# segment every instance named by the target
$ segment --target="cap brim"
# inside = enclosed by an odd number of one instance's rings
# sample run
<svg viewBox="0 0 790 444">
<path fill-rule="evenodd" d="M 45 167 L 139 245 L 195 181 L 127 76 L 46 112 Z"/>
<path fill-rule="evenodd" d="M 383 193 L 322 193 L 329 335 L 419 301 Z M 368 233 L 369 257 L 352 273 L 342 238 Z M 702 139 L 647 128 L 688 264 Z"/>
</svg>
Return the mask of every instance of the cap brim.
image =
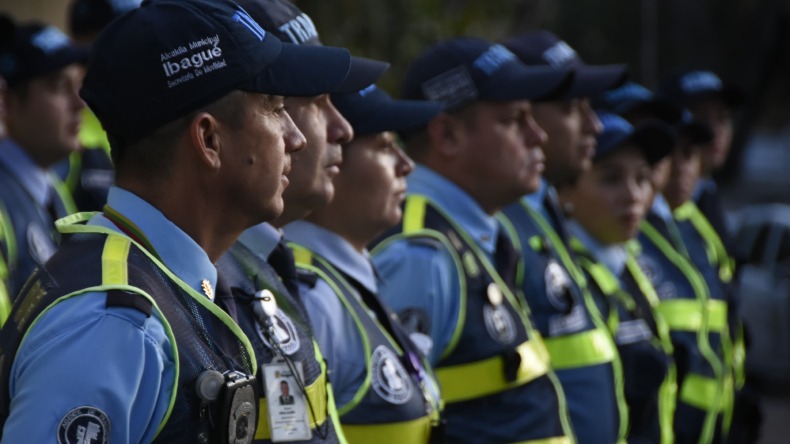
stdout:
<svg viewBox="0 0 790 444">
<path fill-rule="evenodd" d="M 614 111 L 621 115 L 628 117 L 635 115 L 643 116 L 649 118 L 659 119 L 671 125 L 681 121 L 683 114 L 682 109 L 666 101 L 656 99 L 654 100 L 640 101 L 620 107 L 615 107 Z"/>
<path fill-rule="evenodd" d="M 626 140 L 633 143 L 642 149 L 644 155 L 649 164 L 655 164 L 672 152 L 676 144 L 676 139 L 673 131 L 671 127 L 663 122 L 655 120 L 651 120 L 638 125 L 631 136 Z"/>
<path fill-rule="evenodd" d="M 627 65 L 621 64 L 615 65 L 602 65 L 598 66 L 586 65 L 579 65 L 574 67 L 574 77 L 571 85 L 568 91 L 564 94 L 563 98 L 570 99 L 588 97 L 595 97 L 610 89 L 621 86 L 628 79 L 628 74 Z"/>
<path fill-rule="evenodd" d="M 679 127 L 678 132 L 679 135 L 689 140 L 693 144 L 706 144 L 712 141 L 714 136 L 709 126 L 703 123 L 695 121 L 684 123 Z"/>
<path fill-rule="evenodd" d="M 367 59 L 352 57 L 347 49 L 327 46 L 300 45 L 287 43 L 282 43 L 282 49 L 274 62 L 244 88 L 265 94 L 306 97 L 343 91 L 350 92 L 359 90 L 375 82 L 386 69 L 388 64 Z"/>
<path fill-rule="evenodd" d="M 34 69 L 31 73 L 32 78 L 46 75 L 54 72 L 73 64 L 87 64 L 90 56 L 91 45 L 70 45 L 59 50 L 50 56 L 45 63 Z"/>
<path fill-rule="evenodd" d="M 393 100 L 379 101 L 373 106 L 355 108 L 355 106 L 347 96 L 333 96 L 333 102 L 340 112 L 348 119 L 357 135 L 374 134 L 386 131 L 402 132 L 425 126 L 428 122 L 442 111 L 443 107 L 439 102 L 406 100 Z"/>
<path fill-rule="evenodd" d="M 746 95 L 738 88 L 730 86 L 725 86 L 720 90 L 708 90 L 690 94 L 683 98 L 682 102 L 687 106 L 691 106 L 697 102 L 706 99 L 717 98 L 721 100 L 729 107 L 734 109 L 738 108 L 744 104 L 746 100 Z"/>
<path fill-rule="evenodd" d="M 375 83 L 388 68 L 390 64 L 386 62 L 354 56 L 352 56 L 349 70 L 345 79 L 331 92 L 337 94 L 353 93 L 361 90 Z"/>
<path fill-rule="evenodd" d="M 506 69 L 498 71 L 489 82 L 489 88 L 479 91 L 479 98 L 483 100 L 503 101 L 518 100 L 532 100 L 537 101 L 548 100 L 559 97 L 564 94 L 571 82 L 571 73 L 568 69 L 538 66 L 527 66 L 520 63 L 514 63 Z"/>
</svg>

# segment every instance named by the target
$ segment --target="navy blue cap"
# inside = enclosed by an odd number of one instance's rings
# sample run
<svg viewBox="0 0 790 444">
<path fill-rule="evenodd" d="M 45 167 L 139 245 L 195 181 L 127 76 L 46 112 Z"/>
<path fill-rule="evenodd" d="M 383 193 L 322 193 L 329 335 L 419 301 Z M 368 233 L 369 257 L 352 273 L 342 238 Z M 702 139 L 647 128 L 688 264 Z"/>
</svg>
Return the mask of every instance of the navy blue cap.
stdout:
<svg viewBox="0 0 790 444">
<path fill-rule="evenodd" d="M 649 164 L 654 164 L 670 153 L 675 148 L 675 134 L 673 130 L 668 124 L 656 119 L 647 120 L 642 122 L 635 127 L 618 115 L 604 111 L 597 111 L 598 117 L 602 125 L 602 130 L 597 137 L 597 148 L 593 160 L 595 162 L 607 157 L 619 149 L 628 145 L 633 145 L 641 150 Z"/>
<path fill-rule="evenodd" d="M 549 31 L 543 30 L 535 30 L 508 39 L 503 44 L 519 57 L 526 65 L 546 65 L 558 68 L 570 68 L 573 72 L 573 81 L 569 89 L 563 97 L 567 99 L 589 97 L 594 97 L 609 89 L 618 87 L 628 79 L 628 70 L 626 64 L 600 65 L 591 65 L 585 64 L 579 55 L 565 42 Z"/>
<path fill-rule="evenodd" d="M 286 0 L 236 0 L 264 29 L 274 34 L 282 41 L 298 44 L 315 45 L 321 44 L 318 32 L 311 18 L 292 3 Z"/>
<path fill-rule="evenodd" d="M 437 102 L 414 100 L 394 100 L 383 90 L 375 85 L 371 86 L 353 94 L 332 95 L 331 99 L 334 105 L 352 126 L 356 135 L 375 134 L 386 131 L 409 131 L 424 126 L 434 117 L 442 111 L 442 105 Z"/>
<path fill-rule="evenodd" d="M 80 94 L 97 116 L 109 135 L 128 142 L 138 140 L 163 125 L 237 90 L 284 96 L 315 96 L 333 91 L 346 80 L 351 63 L 350 52 L 342 48 L 306 46 L 283 43 L 273 35 L 262 29 L 240 6 L 229 0 L 146 0 L 136 9 L 130 11 L 111 23 L 97 40 Z"/>
<path fill-rule="evenodd" d="M 618 88 L 610 90 L 593 100 L 593 106 L 598 109 L 606 110 L 625 117 L 629 117 L 629 113 L 639 113 L 642 118 L 658 119 L 670 125 L 680 135 L 687 138 L 693 143 L 697 144 L 711 142 L 713 135 L 709 126 L 694 119 L 690 112 L 676 103 L 652 92 L 646 88 L 634 82 L 629 82 Z"/>
<path fill-rule="evenodd" d="M 717 74 L 710 71 L 700 70 L 691 71 L 681 71 L 667 77 L 660 85 L 659 92 L 668 98 L 686 107 L 701 99 L 712 97 L 720 97 L 729 107 L 736 108 L 745 102 L 745 94 L 739 89 L 731 85 L 724 84 Z"/>
<path fill-rule="evenodd" d="M 625 117 L 630 113 L 637 113 L 662 120 L 672 125 L 681 120 L 683 111 L 681 107 L 667 100 L 657 96 L 645 87 L 634 82 L 628 82 L 617 88 L 612 89 L 593 99 L 592 104 L 594 108 L 607 110 Z"/>
<path fill-rule="evenodd" d="M 714 135 L 709 125 L 693 118 L 693 116 L 688 110 L 684 109 L 680 121 L 674 125 L 679 135 L 687 139 L 693 144 L 708 144 L 713 140 Z"/>
<path fill-rule="evenodd" d="M 405 76 L 402 92 L 402 98 L 416 100 L 428 100 L 441 102 L 448 109 L 454 109 L 476 100 L 499 101 L 528 100 L 540 100 L 554 97 L 562 93 L 570 80 L 568 70 L 548 67 L 528 67 L 519 61 L 517 57 L 504 46 L 476 38 L 460 37 L 443 41 L 428 48 L 412 62 Z"/>
<path fill-rule="evenodd" d="M 141 0 L 73 0 L 70 6 L 68 19 L 69 27 L 69 32 L 73 35 L 89 34 L 98 33 L 114 19 L 126 12 L 140 5 Z"/>
<path fill-rule="evenodd" d="M 292 3 L 286 0 L 236 0 L 262 28 L 278 37 L 281 41 L 296 44 L 318 46 L 322 45 L 316 28 L 311 18 Z M 355 92 L 371 85 L 388 69 L 389 63 L 360 57 L 352 56 L 351 66 L 345 81 L 330 92 L 339 94 Z"/>
<path fill-rule="evenodd" d="M 50 74 L 75 63 L 84 62 L 88 57 L 90 50 L 88 46 L 74 44 L 65 34 L 55 27 L 38 22 L 17 24 L 8 16 L 0 15 L 0 74 L 5 80 L 9 87 L 13 87 L 19 83 Z"/>
</svg>

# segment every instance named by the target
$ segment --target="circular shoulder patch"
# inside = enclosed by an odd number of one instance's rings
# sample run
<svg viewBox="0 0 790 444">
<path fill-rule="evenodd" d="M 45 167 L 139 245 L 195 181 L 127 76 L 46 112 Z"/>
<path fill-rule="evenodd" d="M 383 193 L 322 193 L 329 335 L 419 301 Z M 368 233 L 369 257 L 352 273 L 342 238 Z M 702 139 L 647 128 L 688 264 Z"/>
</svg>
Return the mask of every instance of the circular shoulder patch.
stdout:
<svg viewBox="0 0 790 444">
<path fill-rule="evenodd" d="M 72 409 L 64 416 L 59 423 L 57 431 L 59 444 L 104 444 L 108 443 L 109 439 L 111 424 L 109 419 L 104 412 L 96 408 L 88 406 L 83 406 Z"/>
<path fill-rule="evenodd" d="M 412 388 L 409 382 L 409 376 L 405 369 L 395 354 L 384 345 L 380 345 L 374 351 L 371 357 L 371 380 L 374 391 L 380 396 L 389 402 L 395 404 L 403 404 L 409 401 L 412 395 Z"/>
<path fill-rule="evenodd" d="M 272 319 L 274 333 L 278 341 L 283 352 L 288 355 L 292 355 L 300 349 L 300 339 L 294 322 L 278 307 Z M 260 324 L 256 322 L 256 330 L 259 336 L 267 347 L 272 348 L 271 344 L 266 337 Z"/>
</svg>

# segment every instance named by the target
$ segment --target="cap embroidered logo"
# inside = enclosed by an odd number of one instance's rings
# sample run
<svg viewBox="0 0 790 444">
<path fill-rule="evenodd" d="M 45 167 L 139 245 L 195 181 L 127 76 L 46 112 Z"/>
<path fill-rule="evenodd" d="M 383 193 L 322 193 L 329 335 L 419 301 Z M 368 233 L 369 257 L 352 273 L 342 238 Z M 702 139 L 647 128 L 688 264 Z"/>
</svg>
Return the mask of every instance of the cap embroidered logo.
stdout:
<svg viewBox="0 0 790 444">
<path fill-rule="evenodd" d="M 479 95 L 473 81 L 465 67 L 459 66 L 429 80 L 423 83 L 422 87 L 422 91 L 426 99 L 443 103 L 447 108 L 451 108 L 458 104 L 467 102 L 475 99 Z"/>
<path fill-rule="evenodd" d="M 681 88 L 688 94 L 705 91 L 718 91 L 722 89 L 722 84 L 720 79 L 715 75 L 709 72 L 693 72 L 684 76 L 681 80 Z"/>
<path fill-rule="evenodd" d="M 566 65 L 572 62 L 577 56 L 575 51 L 563 41 L 559 41 L 543 53 L 543 57 L 551 67 L 558 67 Z"/>
<path fill-rule="evenodd" d="M 293 19 L 280 26 L 279 25 L 279 30 L 288 36 L 293 43 L 302 44 L 311 40 L 319 38 L 316 28 L 310 17 L 307 14 L 303 13 Z"/>
<path fill-rule="evenodd" d="M 32 41 L 31 39 L 32 44 L 46 54 L 50 54 L 69 45 L 69 40 L 67 36 L 57 29 L 51 26 L 43 29 L 33 36 Z"/>
<path fill-rule="evenodd" d="M 260 41 L 264 40 L 266 33 L 246 12 L 241 10 L 237 10 L 235 14 L 232 16 L 233 20 L 238 22 L 243 25 L 253 33 Z"/>
</svg>

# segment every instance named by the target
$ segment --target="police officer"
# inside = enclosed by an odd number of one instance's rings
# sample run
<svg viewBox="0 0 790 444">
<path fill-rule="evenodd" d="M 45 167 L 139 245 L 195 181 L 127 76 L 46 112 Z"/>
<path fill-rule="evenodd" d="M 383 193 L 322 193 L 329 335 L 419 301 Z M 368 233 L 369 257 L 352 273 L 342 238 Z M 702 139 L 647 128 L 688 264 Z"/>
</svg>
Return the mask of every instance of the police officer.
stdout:
<svg viewBox="0 0 790 444">
<path fill-rule="evenodd" d="M 719 188 L 711 175 L 723 168 L 730 154 L 733 135 L 733 115 L 745 101 L 745 96 L 740 89 L 731 84 L 724 83 L 716 73 L 708 70 L 681 70 L 667 77 L 661 84 L 659 93 L 683 108 L 687 108 L 696 120 L 709 126 L 713 136 L 711 141 L 701 149 L 701 178 L 696 186 L 693 199 L 715 230 L 729 252 L 733 252 L 731 236 L 722 204 Z"/>
<path fill-rule="evenodd" d="M 712 133 L 712 140 L 701 148 L 701 177 L 696 184 L 692 203 L 683 204 L 675 213 L 680 218 L 681 231 L 688 231 L 690 243 L 704 247 L 708 254 L 707 258 L 691 254 L 692 258 L 707 280 L 713 294 L 719 292 L 714 288 L 723 286 L 729 339 L 732 349 L 726 359 L 736 391 L 733 409 L 737 410 L 735 433 L 741 437 L 732 436 L 733 441 L 753 439 L 757 432 L 758 427 L 755 421 L 747 418 L 759 417 L 756 392 L 747 386 L 745 375 L 745 335 L 743 322 L 738 313 L 739 296 L 732 282 L 737 272 L 736 264 L 739 258 L 734 257 L 733 239 L 729 229 L 717 185 L 711 176 L 723 167 L 729 156 L 733 134 L 733 115 L 745 101 L 745 96 L 739 88 L 723 82 L 714 72 L 703 70 L 690 70 L 669 77 L 663 82 L 661 91 L 668 97 L 690 110 L 695 119 L 709 126 Z M 724 427 L 729 432 L 730 419 L 725 416 Z M 735 415 L 734 411 L 725 415 Z M 728 342 L 725 337 L 724 346 Z"/>
<path fill-rule="evenodd" d="M 407 152 L 418 163 L 409 178 L 403 222 L 380 241 L 373 252 L 374 263 L 384 279 L 379 293 L 399 314 L 400 320 L 431 340 L 429 355 L 443 390 L 448 442 L 528 442 L 546 440 L 569 443 L 573 439 L 567 418 L 562 391 L 550 366 L 542 341 L 525 307 L 525 302 L 514 290 L 517 255 L 495 217 L 497 211 L 537 187 L 543 157 L 539 149 L 547 136 L 533 120 L 531 100 L 558 94 L 567 84 L 567 71 L 550 68 L 527 68 L 505 47 L 475 38 L 453 38 L 429 47 L 410 65 L 402 90 L 403 98 L 441 101 L 446 110 L 430 121 L 426 128 L 406 138 Z"/>
<path fill-rule="evenodd" d="M 113 22 L 97 41 L 81 94 L 108 131 L 117 172 L 117 187 L 111 190 L 103 214 L 76 216 L 64 222 L 62 230 L 71 234 L 56 255 L 28 282 L 2 332 L 2 413 L 4 442 L 252 442 L 258 417 L 254 375 L 257 365 L 253 348 L 232 317 L 235 306 L 218 281 L 215 262 L 245 228 L 280 214 L 290 152 L 302 147 L 305 140 L 284 109 L 282 94 L 313 96 L 340 85 L 350 69 L 350 56 L 344 48 L 321 51 L 285 44 L 263 30 L 235 3 L 221 0 L 201 1 L 164 0 L 148 2 Z M 320 72 L 308 68 L 316 63 L 324 67 Z"/>
<path fill-rule="evenodd" d="M 0 198 L 8 211 L 17 249 L 13 257 L 8 258 L 10 296 L 14 297 L 35 267 L 43 264 L 54 252 L 59 238 L 54 225 L 55 220 L 75 211 L 74 204 L 62 182 L 47 170 L 79 147 L 77 136 L 80 126 L 80 112 L 85 105 L 77 94 L 81 79 L 79 63 L 88 56 L 87 49 L 75 46 L 57 28 L 40 23 L 16 24 L 7 16 L 0 16 L 0 34 L 5 41 L 0 42 L 0 74 L 7 83 L 4 96 L 7 137 L 0 142 Z"/>
<path fill-rule="evenodd" d="M 573 218 L 568 225 L 572 245 L 590 284 L 591 291 L 613 333 L 623 365 L 625 397 L 628 404 L 629 422 L 627 441 L 631 443 L 673 443 L 673 417 L 677 387 L 671 339 L 666 322 L 658 311 L 659 300 L 651 283 L 637 263 L 637 244 L 632 241 L 638 234 L 641 221 L 648 209 L 651 196 L 651 166 L 669 153 L 674 143 L 671 127 L 657 120 L 634 128 L 618 115 L 598 112 L 602 124 L 592 168 L 583 173 L 575 184 L 562 188 L 562 199 L 574 205 Z"/>
<path fill-rule="evenodd" d="M 258 359 L 260 424 L 255 436 L 255 442 L 276 442 L 284 440 L 303 442 L 346 442 L 336 412 L 332 387 L 329 383 L 325 361 L 309 323 L 297 286 L 294 260 L 283 239 L 280 230 L 270 223 L 264 222 L 248 229 L 218 263 L 238 304 L 239 324 L 250 339 Z M 294 208 L 310 208 L 310 202 L 321 201 L 327 189 L 330 193 L 332 172 L 323 167 L 326 156 L 334 156 L 340 152 L 340 144 L 350 140 L 353 133 L 349 124 L 333 106 L 328 94 L 285 98 L 285 105 L 297 126 L 306 137 L 305 147 L 292 156 L 288 187 L 283 195 L 287 215 L 277 221 L 303 216 Z M 285 41 L 302 45 L 312 51 L 324 51 L 310 18 L 289 2 L 278 0 L 251 0 L 240 3 L 262 28 Z M 328 91 L 351 93 L 374 83 L 388 64 L 354 57 L 345 81 Z M 285 376 L 295 402 L 284 407 L 277 402 L 281 383 L 278 373 Z M 312 187 L 313 181 L 330 186 Z"/>
<path fill-rule="evenodd" d="M 578 268 L 569 249 L 565 216 L 557 197 L 557 190 L 575 183 L 581 173 L 589 168 L 596 145 L 595 137 L 601 126 L 590 105 L 590 98 L 623 82 L 627 73 L 624 65 L 589 66 L 585 64 L 574 50 L 563 41 L 547 31 L 538 30 L 509 39 L 504 43 L 528 65 L 570 68 L 574 74 L 570 89 L 559 99 L 535 105 L 535 119 L 548 134 L 548 141 L 543 148 L 546 158 L 544 175 L 537 191 L 508 206 L 503 212 L 524 256 L 521 267 L 519 287 L 524 294 L 535 318 L 536 326 L 544 337 L 557 375 L 563 386 L 576 435 L 581 443 L 612 443 L 625 438 L 628 416 L 622 386 L 622 370 L 614 343 L 588 291 L 584 275 Z"/>
<path fill-rule="evenodd" d="M 717 439 L 717 427 L 722 407 L 722 362 L 716 351 L 721 324 L 709 315 L 710 291 L 701 273 L 690 259 L 688 242 L 673 214 L 670 203 L 678 199 L 685 200 L 693 192 L 699 169 L 698 159 L 702 148 L 713 139 L 708 126 L 693 119 L 689 113 L 675 103 L 635 83 L 630 83 L 605 94 L 597 100 L 598 104 L 620 113 L 635 124 L 649 118 L 657 118 L 673 125 L 678 137 L 669 156 L 654 166 L 653 176 L 654 196 L 651 210 L 642 225 L 639 237 L 642 253 L 637 259 L 656 289 L 660 301 L 659 310 L 664 316 L 670 329 L 678 372 L 678 393 L 675 420 L 675 437 L 678 442 L 711 442 Z"/>
<path fill-rule="evenodd" d="M 110 150 L 110 143 L 99 121 L 90 109 L 86 107 L 81 112 L 82 124 L 78 135 L 80 147 L 65 159 L 57 164 L 53 168 L 65 185 L 71 195 L 78 210 L 83 211 L 100 211 L 106 202 L 108 191 L 114 180 L 114 172 Z M 81 44 L 91 44 L 107 24 L 122 14 L 139 5 L 140 0 L 73 0 L 68 7 L 68 31 L 74 42 Z"/>
<path fill-rule="evenodd" d="M 344 433 L 352 443 L 420 443 L 441 442 L 440 399 L 435 376 L 421 353 L 388 309 L 379 299 L 377 277 L 370 261 L 366 245 L 382 232 L 400 221 L 407 176 L 414 164 L 401 150 L 393 132 L 423 126 L 441 110 L 440 104 L 422 101 L 394 101 L 382 90 L 373 85 L 355 94 L 333 95 L 331 100 L 352 125 L 356 138 L 343 146 L 343 164 L 340 172 L 334 179 L 335 194 L 329 204 L 314 211 L 303 220 L 293 222 L 283 227 L 303 276 L 300 291 L 323 353 L 327 358 Z"/>
<path fill-rule="evenodd" d="M 744 349 L 740 333 L 741 326 L 730 281 L 734 272 L 723 242 L 711 224 L 691 199 L 700 174 L 704 147 L 681 137 L 679 154 L 673 157 L 672 171 L 665 195 L 686 248 L 689 260 L 698 271 L 707 290 L 707 298 L 705 302 L 705 312 L 710 345 L 719 361 L 719 382 L 718 393 L 720 397 L 719 410 L 721 425 L 712 436 L 715 442 L 724 442 L 728 434 L 732 418 L 736 385 L 740 388 L 744 383 L 743 374 Z"/>
</svg>

